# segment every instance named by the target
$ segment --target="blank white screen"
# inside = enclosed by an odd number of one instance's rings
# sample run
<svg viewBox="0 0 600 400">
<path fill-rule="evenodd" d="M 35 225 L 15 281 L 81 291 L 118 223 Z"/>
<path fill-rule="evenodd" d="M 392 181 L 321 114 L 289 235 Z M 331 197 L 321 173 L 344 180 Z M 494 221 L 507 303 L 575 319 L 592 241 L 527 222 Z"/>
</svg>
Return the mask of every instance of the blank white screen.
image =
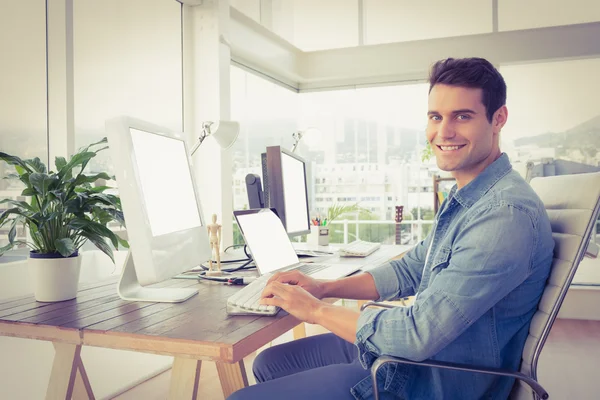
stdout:
<svg viewBox="0 0 600 400">
<path fill-rule="evenodd" d="M 242 230 L 245 240 L 251 251 L 254 259 L 261 275 L 298 263 L 298 259 L 294 249 L 288 237 L 280 219 L 270 210 L 263 210 L 257 213 L 237 215 L 237 220 Z"/>
<path fill-rule="evenodd" d="M 288 233 L 303 231 L 309 230 L 309 218 L 307 208 L 306 178 L 305 176 L 304 163 L 284 153 L 281 154 L 283 188 L 284 190 L 284 200 L 286 225 L 286 229 Z"/>
<path fill-rule="evenodd" d="M 150 224 L 153 237 L 202 226 L 195 195 L 184 143 L 180 140 L 131 128 L 133 147 L 143 198 Z"/>
</svg>

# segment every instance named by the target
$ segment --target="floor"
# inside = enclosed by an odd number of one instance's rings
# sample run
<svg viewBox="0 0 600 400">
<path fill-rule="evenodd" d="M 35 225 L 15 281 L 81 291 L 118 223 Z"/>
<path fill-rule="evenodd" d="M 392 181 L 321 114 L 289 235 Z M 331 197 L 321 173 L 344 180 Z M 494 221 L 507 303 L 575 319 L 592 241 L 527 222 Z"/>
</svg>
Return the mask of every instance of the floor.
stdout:
<svg viewBox="0 0 600 400">
<path fill-rule="evenodd" d="M 600 321 L 569 320 L 559 319 L 555 323 L 541 355 L 538 370 L 538 377 L 540 382 L 549 393 L 551 399 L 577 399 L 582 400 L 599 398 L 600 382 L 595 371 L 597 363 L 600 358 Z M 168 371 L 118 396 L 113 400 L 135 400 L 139 399 L 152 400 L 166 399 L 168 395 L 170 371 Z M 214 364 L 203 361 L 198 399 L 217 400 L 223 400 L 223 396 Z M 317 326 L 307 325 L 307 335 L 322 333 L 326 331 Z M 250 370 L 253 356 L 244 360 L 249 380 L 254 383 L 253 377 Z M 272 343 L 275 344 L 292 339 L 292 334 L 290 331 Z"/>
</svg>

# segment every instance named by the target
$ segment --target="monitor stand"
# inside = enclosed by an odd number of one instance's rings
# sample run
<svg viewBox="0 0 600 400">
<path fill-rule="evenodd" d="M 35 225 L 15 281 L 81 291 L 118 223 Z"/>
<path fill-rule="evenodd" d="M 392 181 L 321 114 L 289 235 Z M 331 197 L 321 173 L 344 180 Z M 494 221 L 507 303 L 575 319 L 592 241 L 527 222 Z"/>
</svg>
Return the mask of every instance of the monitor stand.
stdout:
<svg viewBox="0 0 600 400">
<path fill-rule="evenodd" d="M 121 298 L 125 300 L 134 301 L 163 302 L 169 302 L 171 303 L 182 302 L 188 299 L 198 293 L 198 289 L 182 288 L 149 288 L 141 286 L 138 280 L 131 251 L 129 251 L 127 255 L 120 279 L 118 285 L 118 293 Z"/>
</svg>

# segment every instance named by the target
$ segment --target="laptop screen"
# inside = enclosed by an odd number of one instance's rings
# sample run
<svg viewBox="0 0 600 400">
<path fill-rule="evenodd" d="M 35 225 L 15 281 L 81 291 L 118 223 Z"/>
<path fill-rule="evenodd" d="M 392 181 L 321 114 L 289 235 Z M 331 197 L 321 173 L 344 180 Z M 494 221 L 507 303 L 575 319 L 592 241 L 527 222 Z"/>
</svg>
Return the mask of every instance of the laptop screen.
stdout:
<svg viewBox="0 0 600 400">
<path fill-rule="evenodd" d="M 275 213 L 269 209 L 234 211 L 234 214 L 247 244 L 251 251 L 260 275 L 272 272 L 299 262 L 296 253 L 281 221 Z"/>
</svg>

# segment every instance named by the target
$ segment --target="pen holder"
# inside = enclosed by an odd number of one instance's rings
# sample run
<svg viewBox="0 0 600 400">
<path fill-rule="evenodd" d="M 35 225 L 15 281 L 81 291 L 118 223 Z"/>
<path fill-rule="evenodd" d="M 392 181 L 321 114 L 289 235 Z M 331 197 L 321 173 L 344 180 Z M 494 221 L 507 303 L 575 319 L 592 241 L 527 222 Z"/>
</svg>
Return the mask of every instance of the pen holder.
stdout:
<svg viewBox="0 0 600 400">
<path fill-rule="evenodd" d="M 329 227 L 325 226 L 316 226 L 312 225 L 311 228 L 311 232 L 307 239 L 308 244 L 312 245 L 327 246 L 329 245 Z"/>
</svg>

